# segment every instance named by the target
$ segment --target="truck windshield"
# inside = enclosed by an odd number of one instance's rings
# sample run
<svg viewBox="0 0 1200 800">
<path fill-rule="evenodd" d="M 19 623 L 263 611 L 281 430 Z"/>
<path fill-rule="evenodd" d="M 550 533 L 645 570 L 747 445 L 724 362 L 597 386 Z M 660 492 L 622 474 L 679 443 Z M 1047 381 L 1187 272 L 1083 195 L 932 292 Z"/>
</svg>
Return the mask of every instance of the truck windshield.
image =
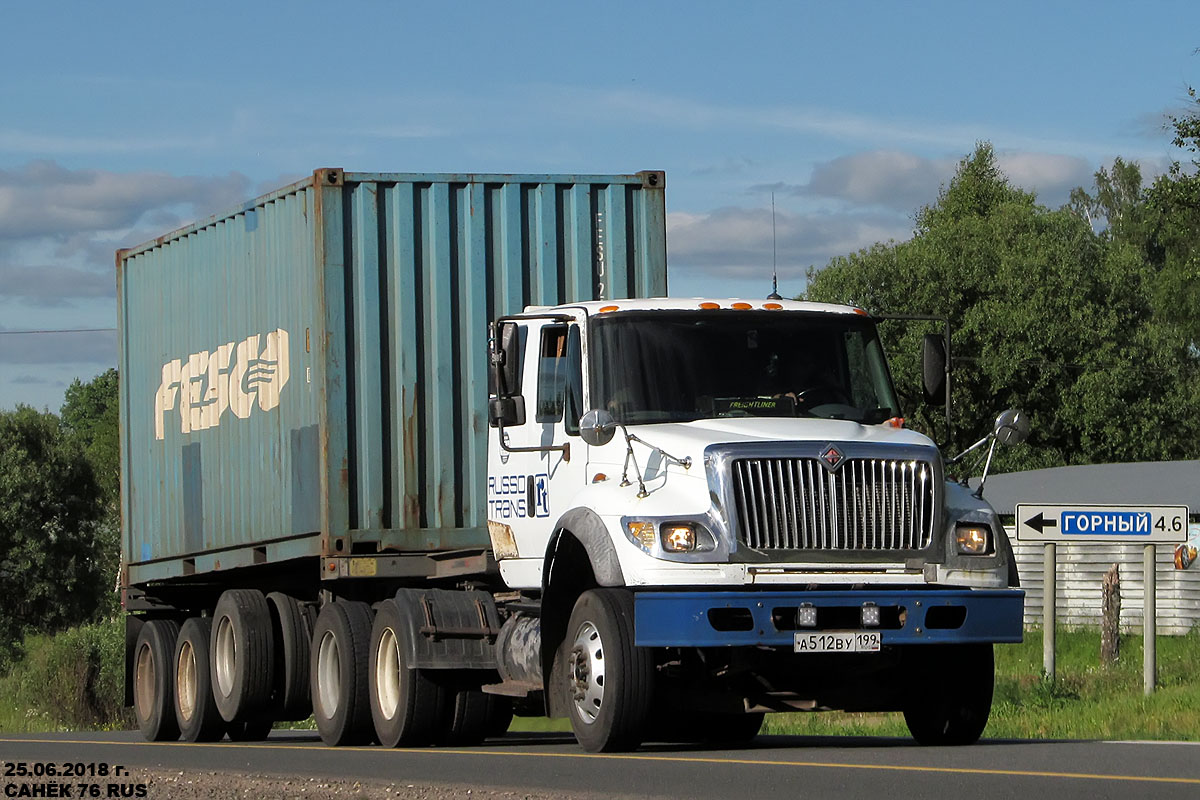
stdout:
<svg viewBox="0 0 1200 800">
<path fill-rule="evenodd" d="M 721 417 L 756 416 L 818 417 L 876 424 L 901 414 L 873 322 L 864 318 L 803 312 L 713 311 L 626 312 L 592 319 L 589 341 L 593 406 L 609 410 L 619 422 L 630 424 L 685 421 Z"/>
</svg>

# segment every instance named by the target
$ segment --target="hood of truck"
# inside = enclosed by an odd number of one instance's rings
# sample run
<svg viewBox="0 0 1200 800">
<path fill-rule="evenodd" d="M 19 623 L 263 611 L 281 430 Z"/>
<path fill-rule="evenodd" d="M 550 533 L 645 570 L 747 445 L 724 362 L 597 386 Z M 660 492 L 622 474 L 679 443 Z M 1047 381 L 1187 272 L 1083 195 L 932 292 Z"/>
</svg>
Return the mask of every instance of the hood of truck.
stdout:
<svg viewBox="0 0 1200 800">
<path fill-rule="evenodd" d="M 819 443 L 847 442 L 879 445 L 883 447 L 901 445 L 935 447 L 930 439 L 919 432 L 882 425 L 864 425 L 853 421 L 811 418 L 733 417 L 676 423 L 663 423 L 627 426 L 628 433 L 639 438 L 646 447 L 655 448 L 680 459 L 691 458 L 696 464 L 703 460 L 705 449 L 711 445 L 762 442 L 794 442 Z M 625 439 L 618 433 L 606 447 L 592 449 L 591 461 L 621 464 L 625 456 Z M 649 465 L 653 471 L 656 459 L 652 458 Z"/>
<path fill-rule="evenodd" d="M 710 444 L 768 441 L 833 442 L 877 442 L 881 444 L 894 444 L 932 446 L 931 440 L 919 432 L 882 425 L 864 425 L 853 421 L 813 418 L 731 417 L 679 423 L 667 423 L 629 426 L 629 432 L 659 447 L 670 450 L 666 443 L 671 442 L 677 447 L 702 450 Z"/>
</svg>

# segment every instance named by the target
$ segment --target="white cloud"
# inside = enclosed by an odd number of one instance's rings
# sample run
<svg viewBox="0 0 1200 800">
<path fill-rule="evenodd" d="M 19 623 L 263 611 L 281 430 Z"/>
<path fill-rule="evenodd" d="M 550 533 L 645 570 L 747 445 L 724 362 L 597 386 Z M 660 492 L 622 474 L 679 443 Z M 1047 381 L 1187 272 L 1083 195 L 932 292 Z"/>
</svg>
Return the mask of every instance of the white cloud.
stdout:
<svg viewBox="0 0 1200 800">
<path fill-rule="evenodd" d="M 88 232 L 111 231 L 132 226 L 147 212 L 180 205 L 190 208 L 196 216 L 202 216 L 244 199 L 249 190 L 249 179 L 237 173 L 215 178 L 180 176 L 151 172 L 121 173 L 96 170 L 69 170 L 52 161 L 32 161 L 17 170 L 0 170 L 0 238 L 14 239 L 70 235 Z"/>
<path fill-rule="evenodd" d="M 908 152 L 885 150 L 876 150 L 852 154 L 816 164 L 808 182 L 801 184 L 777 183 L 750 187 L 753 193 L 772 191 L 803 197 L 820 197 L 841 200 L 853 206 L 878 206 L 912 214 L 921 207 L 937 200 L 940 189 L 952 179 L 961 156 L 927 158 Z M 1013 185 L 1035 193 L 1043 206 L 1056 207 L 1066 202 L 1072 189 L 1079 186 L 1088 187 L 1092 184 L 1095 167 L 1082 157 L 1040 152 L 1005 151 L 997 153 L 997 165 Z M 1148 167 L 1154 171 L 1154 164 L 1148 161 Z"/>
<path fill-rule="evenodd" d="M 1072 189 L 1079 186 L 1087 187 L 1091 186 L 1096 168 L 1083 158 L 1064 155 L 1033 152 L 996 152 L 997 165 L 1013 185 L 1036 193 L 1041 204 L 1051 207 L 1056 207 L 1066 202 Z"/>
<path fill-rule="evenodd" d="M 109 137 L 91 136 L 68 136 L 10 129 L 2 129 L 0 133 L 0 152 L 17 153 L 27 155 L 40 155 L 50 153 L 57 155 L 84 155 L 138 153 L 175 150 L 192 151 L 204 149 L 211 150 L 217 146 L 216 139 L 170 136 L 143 138 L 115 135 Z"/>
<path fill-rule="evenodd" d="M 730 278 L 759 278 L 769 282 L 772 266 L 772 217 L 770 209 L 727 207 L 704 214 L 670 213 L 667 218 L 669 259 L 673 270 Z M 912 235 L 911 226 L 900 216 L 884 214 L 798 214 L 777 210 L 775 217 L 775 232 L 778 272 L 781 277 L 799 278 L 810 265 L 823 266 L 834 256 L 850 253 L 879 241 L 900 240 Z"/>
<path fill-rule="evenodd" d="M 117 360 L 117 334 L 112 331 L 53 333 L 47 334 L 13 333 L 0 330 L 0 363 L 29 365 L 72 364 L 115 365 Z"/>
<path fill-rule="evenodd" d="M 816 196 L 838 199 L 862 206 L 881 206 L 908 213 L 936 200 L 940 186 L 952 177 L 957 162 L 955 158 L 930 159 L 904 152 L 879 150 L 853 154 L 817 164 L 808 183 L 798 185 L 786 184 L 752 187 L 756 191 L 775 190 L 799 196 Z"/>
<path fill-rule="evenodd" d="M 111 271 L 104 273 L 67 267 L 51 266 L 35 267 L 16 267 L 0 268 L 0 296 L 23 299 L 38 306 L 52 306 L 63 305 L 68 299 L 106 297 L 115 297 L 115 274 Z"/>
</svg>

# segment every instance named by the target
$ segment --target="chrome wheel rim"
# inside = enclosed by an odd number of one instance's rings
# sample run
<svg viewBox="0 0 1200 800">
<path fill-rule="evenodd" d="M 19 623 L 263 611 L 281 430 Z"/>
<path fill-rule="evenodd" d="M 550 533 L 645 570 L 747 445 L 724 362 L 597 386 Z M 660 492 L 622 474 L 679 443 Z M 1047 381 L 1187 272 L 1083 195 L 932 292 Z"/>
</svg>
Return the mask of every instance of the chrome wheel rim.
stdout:
<svg viewBox="0 0 1200 800">
<path fill-rule="evenodd" d="M 228 616 L 224 616 L 219 619 L 215 641 L 215 653 L 216 679 L 217 687 L 223 697 L 229 697 L 233 691 L 234 677 L 236 665 L 236 644 L 232 622 Z"/>
<path fill-rule="evenodd" d="M 197 666 L 194 648 L 190 641 L 185 641 L 181 644 L 176 671 L 176 695 L 180 714 L 184 720 L 190 721 L 195 713 L 197 696 Z"/>
<path fill-rule="evenodd" d="M 605 670 L 604 647 L 598 630 L 592 621 L 585 621 L 578 628 L 572 646 L 569 667 L 569 676 L 573 705 L 581 721 L 588 724 L 594 723 L 600 712 L 603 704 L 605 683 Z"/>
<path fill-rule="evenodd" d="M 399 674 L 400 666 L 399 643 L 393 629 L 385 628 L 381 634 L 376 653 L 375 684 L 378 706 L 385 718 L 390 720 L 395 717 L 400 704 L 400 687 Z"/>
<path fill-rule="evenodd" d="M 340 651 L 335 635 L 330 631 L 326 631 L 319 644 L 317 678 L 320 709 L 325 718 L 332 718 L 337 711 L 340 703 Z"/>
<path fill-rule="evenodd" d="M 148 643 L 143 643 L 138 650 L 136 658 L 135 683 L 135 704 L 138 715 L 141 719 L 149 719 L 152 713 L 154 702 L 156 673 L 152 651 Z"/>
</svg>

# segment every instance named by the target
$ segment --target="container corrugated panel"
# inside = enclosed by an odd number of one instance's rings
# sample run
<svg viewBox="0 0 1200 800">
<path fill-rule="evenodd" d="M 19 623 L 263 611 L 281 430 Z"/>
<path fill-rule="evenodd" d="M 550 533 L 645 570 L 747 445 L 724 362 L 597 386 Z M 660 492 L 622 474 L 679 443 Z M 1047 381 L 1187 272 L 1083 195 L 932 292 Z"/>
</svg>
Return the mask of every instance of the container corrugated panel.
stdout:
<svg viewBox="0 0 1200 800">
<path fill-rule="evenodd" d="M 527 306 L 600 299 L 666 294 L 664 182 L 661 173 L 598 176 L 345 173 L 331 168 L 251 203 L 118 255 L 122 392 L 124 545 L 128 584 L 326 553 L 347 553 L 360 546 L 426 551 L 485 545 L 487 322 Z"/>
</svg>

